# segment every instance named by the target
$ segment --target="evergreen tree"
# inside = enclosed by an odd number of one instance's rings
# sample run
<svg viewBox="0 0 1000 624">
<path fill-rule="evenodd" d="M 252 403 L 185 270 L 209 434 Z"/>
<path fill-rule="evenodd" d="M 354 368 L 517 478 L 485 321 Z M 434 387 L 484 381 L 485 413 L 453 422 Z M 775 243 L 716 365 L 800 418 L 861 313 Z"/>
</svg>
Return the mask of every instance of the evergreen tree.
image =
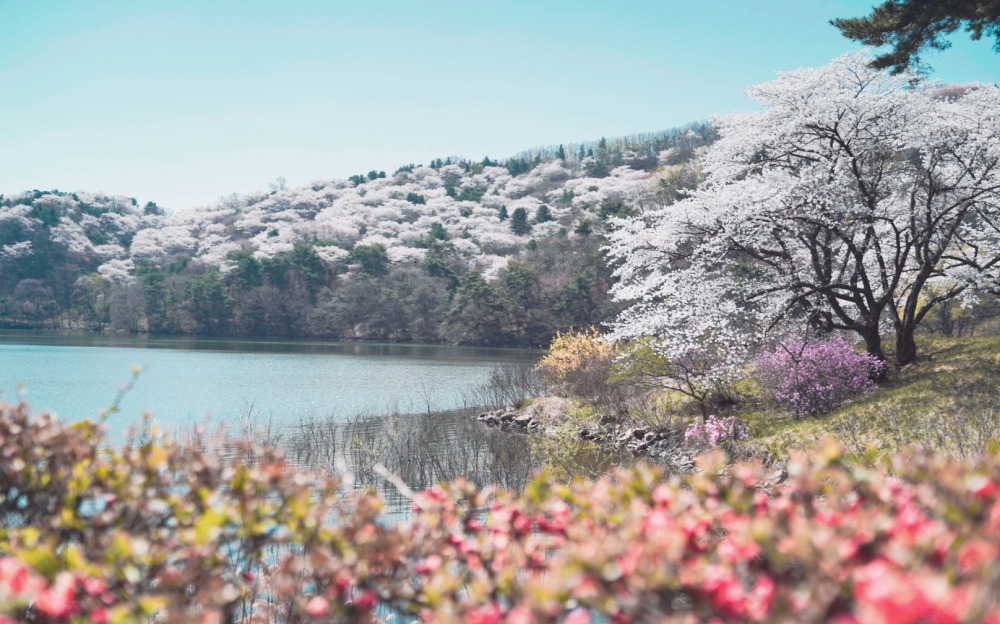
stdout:
<svg viewBox="0 0 1000 624">
<path fill-rule="evenodd" d="M 293 269 L 300 284 L 313 294 L 325 283 L 325 270 L 322 262 L 312 245 L 303 243 L 295 243 L 290 258 Z"/>
<path fill-rule="evenodd" d="M 561 144 L 560 144 L 556 154 L 556 158 L 564 161 L 566 158 L 566 153 L 563 145 Z"/>
<path fill-rule="evenodd" d="M 227 259 L 237 262 L 237 267 L 228 274 L 228 279 L 233 288 L 237 292 L 242 291 L 254 287 L 262 285 L 263 281 L 263 276 L 260 262 L 255 258 L 253 249 L 248 248 L 229 252 Z"/>
<path fill-rule="evenodd" d="M 531 170 L 531 165 L 526 159 L 512 158 L 506 161 L 505 165 L 510 175 L 515 176 L 525 173 Z"/>
<path fill-rule="evenodd" d="M 538 224 L 554 220 L 554 218 L 551 213 L 550 209 L 547 205 L 543 204 L 537 208 L 535 217 L 534 222 Z"/>
<path fill-rule="evenodd" d="M 499 289 L 493 284 L 487 281 L 478 272 L 470 271 L 459 278 L 459 286 L 455 294 L 453 306 L 448 314 L 449 328 L 458 343 L 501 345 L 505 342 L 502 332 L 502 316 L 506 308 L 505 302 Z"/>
<path fill-rule="evenodd" d="M 448 236 L 443 226 L 440 222 L 431 223 L 430 238 L 437 240 L 444 241 L 448 240 Z"/>
<path fill-rule="evenodd" d="M 519 207 L 513 211 L 511 218 L 511 230 L 517 235 L 524 235 L 530 232 L 531 226 L 528 222 L 527 213 L 525 209 Z"/>
<path fill-rule="evenodd" d="M 441 278 L 447 281 L 449 292 L 454 292 L 457 288 L 459 284 L 459 278 L 456 272 L 439 254 L 436 249 L 432 248 L 428 251 L 421 266 L 430 276 L 434 277 Z"/>
<path fill-rule="evenodd" d="M 218 334 L 222 333 L 229 319 L 230 301 L 225 291 L 218 269 L 212 269 L 192 279 L 188 284 L 188 293 L 192 315 L 205 332 L 211 334 Z"/>
<path fill-rule="evenodd" d="M 890 68 L 897 74 L 919 64 L 921 54 L 928 49 L 945 50 L 952 44 L 944 37 L 963 27 L 975 41 L 985 35 L 997 38 L 994 49 L 1000 53 L 1000 0 L 888 0 L 873 8 L 871 14 L 863 17 L 831 20 L 833 24 L 847 37 L 872 47 L 891 46 L 891 50 L 874 58 L 873 67 L 880 69 Z"/>
<path fill-rule="evenodd" d="M 507 209 L 505 205 L 501 205 L 501 206 L 498 212 L 498 216 L 501 222 L 508 219 L 508 213 Z"/>
<path fill-rule="evenodd" d="M 351 251 L 347 261 L 351 264 L 359 264 L 362 272 L 372 276 L 382 276 L 387 274 L 390 262 L 385 247 L 381 244 L 375 244 L 371 245 L 358 245 Z"/>
</svg>

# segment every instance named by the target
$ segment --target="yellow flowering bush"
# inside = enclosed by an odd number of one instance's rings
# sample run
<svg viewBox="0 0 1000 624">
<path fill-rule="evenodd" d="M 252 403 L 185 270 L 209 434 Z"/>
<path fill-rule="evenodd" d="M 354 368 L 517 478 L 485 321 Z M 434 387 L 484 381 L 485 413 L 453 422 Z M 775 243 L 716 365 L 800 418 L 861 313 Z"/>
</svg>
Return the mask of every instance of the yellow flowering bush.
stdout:
<svg viewBox="0 0 1000 624">
<path fill-rule="evenodd" d="M 589 400 L 597 399 L 608 392 L 608 382 L 617 352 L 616 343 L 604 340 L 594 327 L 587 330 L 558 333 L 552 342 L 548 353 L 539 362 L 538 369 L 541 373 L 544 383 L 564 395 Z"/>
</svg>

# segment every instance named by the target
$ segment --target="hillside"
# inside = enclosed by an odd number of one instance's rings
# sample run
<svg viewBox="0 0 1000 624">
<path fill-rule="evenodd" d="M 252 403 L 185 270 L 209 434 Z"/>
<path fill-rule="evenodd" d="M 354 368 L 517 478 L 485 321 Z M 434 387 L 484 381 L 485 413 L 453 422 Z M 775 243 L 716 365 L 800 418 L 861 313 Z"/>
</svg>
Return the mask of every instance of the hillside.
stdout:
<svg viewBox="0 0 1000 624">
<path fill-rule="evenodd" d="M 317 180 L 302 188 L 287 188 L 280 178 L 268 191 L 233 194 L 209 206 L 165 214 L 153 201 L 141 207 L 135 199 L 98 193 L 28 192 L 0 200 L 0 322 L 9 326 L 110 328 L 131 331 L 249 335 L 291 335 L 503 345 L 542 345 L 558 329 L 602 322 L 614 311 L 607 298 L 608 271 L 598 251 L 610 218 L 634 213 L 650 203 L 668 203 L 698 179 L 691 162 L 698 148 L 714 140 L 714 129 L 703 124 L 657 133 L 528 151 L 505 161 L 448 159 L 401 167 L 390 175 L 378 170 L 344 179 Z"/>
</svg>

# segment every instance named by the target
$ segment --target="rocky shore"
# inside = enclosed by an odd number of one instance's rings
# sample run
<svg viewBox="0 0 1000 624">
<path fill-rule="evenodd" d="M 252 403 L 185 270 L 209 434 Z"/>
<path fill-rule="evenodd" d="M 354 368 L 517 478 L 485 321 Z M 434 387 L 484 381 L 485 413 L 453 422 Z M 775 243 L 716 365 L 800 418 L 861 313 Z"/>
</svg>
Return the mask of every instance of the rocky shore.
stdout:
<svg viewBox="0 0 1000 624">
<path fill-rule="evenodd" d="M 695 471 L 694 457 L 697 451 L 686 446 L 683 430 L 664 427 L 631 427 L 622 425 L 609 418 L 597 418 L 597 424 L 576 427 L 556 423 L 546 412 L 551 411 L 534 405 L 522 410 L 502 409 L 479 413 L 474 418 L 484 425 L 509 430 L 534 431 L 541 435 L 555 435 L 560 432 L 570 431 L 582 440 L 591 441 L 624 449 L 638 457 L 644 457 L 666 466 L 673 471 L 688 473 Z"/>
</svg>

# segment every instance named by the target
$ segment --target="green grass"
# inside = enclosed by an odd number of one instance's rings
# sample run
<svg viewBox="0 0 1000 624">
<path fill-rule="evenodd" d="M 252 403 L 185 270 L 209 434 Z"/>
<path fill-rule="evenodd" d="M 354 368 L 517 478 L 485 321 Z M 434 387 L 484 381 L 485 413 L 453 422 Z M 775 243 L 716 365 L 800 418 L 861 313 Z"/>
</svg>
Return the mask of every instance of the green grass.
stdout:
<svg viewBox="0 0 1000 624">
<path fill-rule="evenodd" d="M 798 420 L 753 408 L 745 408 L 740 415 L 755 425 L 755 443 L 777 454 L 784 454 L 790 448 L 811 446 L 824 437 L 832 436 L 843 441 L 856 453 L 882 454 L 916 442 L 928 444 L 950 453 L 964 455 L 1000 448 L 1000 337 L 986 337 L 951 339 L 923 336 L 918 341 L 918 361 L 899 370 L 890 370 L 889 379 L 867 396 L 837 408 L 825 416 Z"/>
</svg>

